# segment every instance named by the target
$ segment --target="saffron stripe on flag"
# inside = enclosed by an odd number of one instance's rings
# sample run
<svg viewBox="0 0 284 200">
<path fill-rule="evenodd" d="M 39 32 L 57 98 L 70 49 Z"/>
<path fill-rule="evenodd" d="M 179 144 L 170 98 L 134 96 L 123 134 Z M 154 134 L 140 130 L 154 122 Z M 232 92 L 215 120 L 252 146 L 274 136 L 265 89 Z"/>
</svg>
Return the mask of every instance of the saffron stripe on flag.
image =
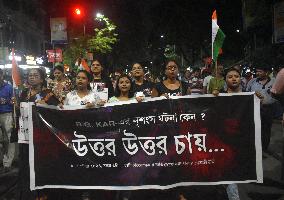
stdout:
<svg viewBox="0 0 284 200">
<path fill-rule="evenodd" d="M 13 47 L 12 50 L 12 73 L 13 87 L 15 88 L 19 86 L 20 84 L 21 86 L 21 79 L 20 74 L 17 63 L 16 62 L 14 54 L 15 56 L 15 52 Z"/>
</svg>

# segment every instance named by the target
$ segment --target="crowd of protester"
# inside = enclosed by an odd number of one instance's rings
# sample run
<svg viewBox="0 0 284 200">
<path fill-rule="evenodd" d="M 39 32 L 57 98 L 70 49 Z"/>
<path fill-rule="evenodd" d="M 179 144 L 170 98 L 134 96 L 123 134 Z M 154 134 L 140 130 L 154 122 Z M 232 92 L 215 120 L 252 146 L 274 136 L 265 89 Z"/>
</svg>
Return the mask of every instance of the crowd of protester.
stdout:
<svg viewBox="0 0 284 200">
<path fill-rule="evenodd" d="M 39 68 L 29 70 L 27 77 L 27 86 L 18 94 L 20 95 L 16 98 L 11 84 L 6 81 L 4 77 L 4 72 L 0 68 L 0 122 L 2 133 L 3 160 L 2 173 L 7 172 L 12 168 L 15 155 L 15 143 L 17 140 L 15 134 L 17 133 L 16 128 L 17 120 L 13 120 L 13 115 L 19 112 L 14 112 L 14 107 L 17 108 L 20 102 L 33 102 L 40 104 L 56 105 L 63 109 L 65 105 L 83 105 L 89 108 L 99 107 L 107 103 L 126 101 L 139 102 L 143 101 L 148 98 L 164 96 L 166 98 L 173 96 L 193 95 L 212 94 L 216 96 L 221 93 L 255 92 L 256 96 L 261 99 L 261 126 L 262 146 L 264 151 L 267 151 L 270 143 L 272 122 L 275 117 L 281 118 L 284 122 L 284 116 L 279 116 L 283 111 L 283 100 L 284 86 L 283 88 L 284 73 L 283 69 L 279 72 L 277 78 L 273 77 L 269 66 L 261 65 L 254 66 L 256 71 L 254 75 L 252 69 L 242 69 L 238 66 L 226 68 L 221 64 L 216 67 L 186 69 L 182 78 L 178 63 L 173 60 L 167 61 L 164 66 L 164 77 L 155 82 L 145 76 L 145 72 L 143 66 L 139 63 L 133 63 L 130 74 L 122 74 L 115 76 L 111 79 L 104 71 L 103 63 L 97 59 L 92 61 L 89 72 L 83 69 L 78 70 L 75 76 L 66 76 L 63 66 L 55 66 L 50 76 L 47 78 L 45 72 Z M 18 158 L 19 172 L 19 195 L 20 199 L 35 199 L 34 195 L 29 188 L 29 169 L 28 144 L 19 144 L 19 154 Z M 239 199 L 237 185 L 233 184 L 226 187 L 228 196 L 228 199 Z M 131 199 L 131 193 L 123 192 L 118 195 L 120 199 Z M 182 192 L 177 194 L 177 199 L 190 199 L 186 193 Z M 88 194 L 82 198 L 89 199 Z"/>
</svg>

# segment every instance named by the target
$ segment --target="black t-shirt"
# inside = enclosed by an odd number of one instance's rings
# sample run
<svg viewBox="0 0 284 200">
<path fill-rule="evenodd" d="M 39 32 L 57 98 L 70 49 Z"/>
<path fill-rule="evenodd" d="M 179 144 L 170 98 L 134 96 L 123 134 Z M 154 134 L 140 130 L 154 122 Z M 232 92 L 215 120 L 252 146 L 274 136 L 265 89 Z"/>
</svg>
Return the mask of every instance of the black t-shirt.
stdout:
<svg viewBox="0 0 284 200">
<path fill-rule="evenodd" d="M 187 95 L 188 84 L 184 82 L 180 81 L 181 85 L 178 89 L 172 90 L 168 89 L 164 84 L 163 82 L 159 82 L 154 86 L 158 93 L 158 96 L 161 96 L 163 94 L 168 94 L 170 96 L 180 96 Z"/>
<path fill-rule="evenodd" d="M 144 97 L 149 97 L 151 96 L 151 92 L 154 86 L 154 83 L 150 82 L 151 81 L 144 80 L 142 85 L 139 85 L 134 82 L 133 85 L 133 92 L 134 94 L 138 92 L 144 92 L 142 93 L 146 96 Z"/>
</svg>

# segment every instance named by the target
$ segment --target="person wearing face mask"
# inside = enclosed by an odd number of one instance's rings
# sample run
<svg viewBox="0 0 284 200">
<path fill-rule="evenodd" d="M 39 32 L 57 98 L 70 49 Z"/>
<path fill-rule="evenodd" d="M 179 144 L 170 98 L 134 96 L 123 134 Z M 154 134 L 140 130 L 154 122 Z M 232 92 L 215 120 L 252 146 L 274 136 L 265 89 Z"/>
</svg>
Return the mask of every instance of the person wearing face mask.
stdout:
<svg viewBox="0 0 284 200">
<path fill-rule="evenodd" d="M 47 82 L 47 88 L 51 89 L 59 101 L 63 103 L 66 97 L 67 93 L 71 91 L 71 88 L 72 84 L 71 80 L 67 78 L 64 74 L 64 70 L 63 66 L 59 65 L 57 66 L 55 66 L 53 72 L 54 79 L 49 79 Z"/>
<path fill-rule="evenodd" d="M 187 95 L 191 94 L 190 88 L 189 88 L 187 83 L 183 82 L 178 80 L 178 67 L 177 62 L 173 60 L 168 60 L 165 66 L 165 72 L 166 78 L 164 81 L 156 83 L 152 91 L 151 97 L 155 97 L 164 96 L 168 98 L 168 97 L 173 96 L 180 96 Z"/>
<path fill-rule="evenodd" d="M 103 72 L 104 69 L 101 63 L 98 59 L 94 59 L 91 65 L 91 70 L 93 75 L 93 79 L 90 84 L 92 90 L 97 93 L 102 100 L 106 101 L 111 97 L 113 96 L 113 86 L 111 81 Z"/>
</svg>

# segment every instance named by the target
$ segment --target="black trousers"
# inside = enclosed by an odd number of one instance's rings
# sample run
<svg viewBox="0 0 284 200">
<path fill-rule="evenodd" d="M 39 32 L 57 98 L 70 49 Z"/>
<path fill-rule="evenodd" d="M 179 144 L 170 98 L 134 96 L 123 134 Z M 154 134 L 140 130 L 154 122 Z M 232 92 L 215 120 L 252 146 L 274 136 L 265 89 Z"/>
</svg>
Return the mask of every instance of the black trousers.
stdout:
<svg viewBox="0 0 284 200">
<path fill-rule="evenodd" d="M 271 134 L 271 129 L 273 121 L 273 105 L 271 104 L 267 105 L 262 105 L 260 110 L 261 118 L 261 131 L 262 147 L 265 152 L 268 148 L 270 142 Z"/>
<path fill-rule="evenodd" d="M 22 200 L 33 200 L 40 199 L 40 197 L 42 197 L 46 194 L 46 190 L 41 190 L 31 191 L 30 188 L 30 178 L 29 159 L 29 145 L 27 144 L 19 144 L 19 166 L 18 185 L 18 190 L 17 199 Z"/>
</svg>

